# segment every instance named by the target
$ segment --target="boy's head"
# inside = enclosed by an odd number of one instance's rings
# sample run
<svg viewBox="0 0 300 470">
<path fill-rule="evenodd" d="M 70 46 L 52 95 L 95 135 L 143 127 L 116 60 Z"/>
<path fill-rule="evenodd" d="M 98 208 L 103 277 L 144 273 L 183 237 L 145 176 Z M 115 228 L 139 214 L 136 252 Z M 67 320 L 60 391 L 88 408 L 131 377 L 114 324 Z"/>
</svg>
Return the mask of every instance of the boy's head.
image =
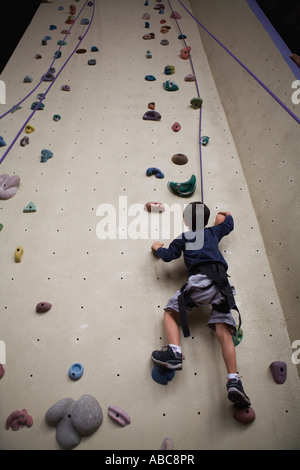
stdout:
<svg viewBox="0 0 300 470">
<path fill-rule="evenodd" d="M 184 210 L 183 216 L 185 224 L 191 229 L 189 230 L 195 231 L 205 227 L 208 223 L 210 215 L 210 210 L 204 203 L 196 201 L 198 202 L 193 202 L 187 205 L 187 206 Z"/>
</svg>

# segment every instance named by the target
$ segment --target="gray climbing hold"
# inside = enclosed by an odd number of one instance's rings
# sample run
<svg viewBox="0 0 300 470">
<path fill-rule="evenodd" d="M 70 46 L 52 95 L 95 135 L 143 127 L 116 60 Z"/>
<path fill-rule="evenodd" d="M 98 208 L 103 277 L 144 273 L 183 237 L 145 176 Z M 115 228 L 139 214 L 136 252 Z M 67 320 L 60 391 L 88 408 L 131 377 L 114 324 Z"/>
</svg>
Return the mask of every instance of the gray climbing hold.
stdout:
<svg viewBox="0 0 300 470">
<path fill-rule="evenodd" d="M 80 443 L 82 436 L 87 436 L 95 432 L 100 426 L 102 424 L 103 418 L 102 408 L 96 399 L 90 395 L 86 394 L 76 401 L 68 397 L 59 401 L 50 407 L 46 413 L 45 419 L 48 424 L 56 427 L 56 438 L 60 446 L 64 449 L 71 449 L 75 447 Z"/>
<path fill-rule="evenodd" d="M 37 208 L 33 202 L 29 202 L 29 203 L 25 208 L 24 206 L 23 212 L 26 213 L 36 212 L 37 210 Z"/>
<path fill-rule="evenodd" d="M 33 80 L 34 79 L 30 76 L 28 75 L 24 77 L 23 82 L 26 83 L 31 83 Z"/>
<path fill-rule="evenodd" d="M 178 165 L 183 165 L 187 163 L 188 161 L 188 157 L 186 155 L 179 153 L 177 153 L 173 155 L 171 159 L 173 163 L 177 164 Z"/>
<path fill-rule="evenodd" d="M 0 198 L 1 200 L 5 200 L 9 199 L 15 195 L 17 191 L 20 181 L 20 177 L 17 175 L 13 175 L 11 176 L 7 174 L 4 174 L 0 175 Z"/>
<path fill-rule="evenodd" d="M 88 65 L 95 65 L 96 63 L 96 59 L 92 59 L 88 60 Z"/>
</svg>

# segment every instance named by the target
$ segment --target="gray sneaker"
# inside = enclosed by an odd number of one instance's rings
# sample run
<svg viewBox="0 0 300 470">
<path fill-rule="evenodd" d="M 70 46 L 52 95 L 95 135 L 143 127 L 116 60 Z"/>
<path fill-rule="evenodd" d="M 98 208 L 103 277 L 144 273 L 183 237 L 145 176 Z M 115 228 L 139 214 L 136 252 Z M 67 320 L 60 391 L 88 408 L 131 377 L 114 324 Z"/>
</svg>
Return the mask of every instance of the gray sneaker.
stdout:
<svg viewBox="0 0 300 470">
<path fill-rule="evenodd" d="M 236 407 L 241 407 L 239 408 L 247 407 L 251 405 L 250 399 L 249 398 L 244 391 L 241 380 L 237 379 L 231 379 L 233 380 L 228 380 L 227 385 L 228 399 L 233 402 Z"/>
<path fill-rule="evenodd" d="M 182 368 L 182 361 L 183 357 L 182 354 L 178 353 L 174 353 L 171 347 L 170 346 L 166 346 L 160 351 L 156 350 L 152 352 L 152 360 L 156 363 L 161 365 L 169 369 L 174 370 L 181 370 Z"/>
</svg>

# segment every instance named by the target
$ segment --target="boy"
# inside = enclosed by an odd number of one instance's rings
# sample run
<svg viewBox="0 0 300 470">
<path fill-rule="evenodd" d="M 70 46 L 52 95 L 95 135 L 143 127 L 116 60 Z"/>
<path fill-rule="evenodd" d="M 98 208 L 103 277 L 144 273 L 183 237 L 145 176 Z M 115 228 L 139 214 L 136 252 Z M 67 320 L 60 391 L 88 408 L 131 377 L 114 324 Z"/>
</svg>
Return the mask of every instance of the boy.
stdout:
<svg viewBox="0 0 300 470">
<path fill-rule="evenodd" d="M 185 310 L 190 311 L 193 306 L 212 304 L 213 308 L 206 325 L 215 331 L 221 346 L 223 358 L 227 371 L 227 389 L 228 397 L 236 406 L 243 407 L 250 406 L 250 401 L 243 389 L 242 383 L 238 376 L 235 349 L 232 336 L 236 331 L 236 325 L 229 309 L 235 308 L 232 290 L 227 277 L 228 266 L 219 249 L 218 245 L 222 238 L 230 233 L 234 228 L 233 218 L 229 212 L 219 212 L 214 226 L 202 230 L 203 245 L 195 242 L 201 238 L 199 228 L 199 217 L 203 219 L 202 226 L 206 227 L 210 214 L 209 208 L 201 202 L 193 202 L 188 205 L 184 212 L 184 221 L 192 231 L 185 232 L 170 243 L 169 248 L 163 248 L 163 244 L 157 241 L 152 244 L 152 250 L 156 256 L 167 262 L 171 261 L 180 257 L 182 252 L 189 277 L 187 284 L 170 298 L 165 307 L 164 318 L 164 326 L 168 342 L 168 346 L 160 351 L 153 351 L 152 358 L 154 362 L 172 370 L 181 370 L 183 357 L 181 351 L 178 323 L 180 320 L 185 336 L 189 335 L 188 327 L 186 321 Z M 193 249 L 192 239 L 195 243 L 195 248 Z"/>
</svg>

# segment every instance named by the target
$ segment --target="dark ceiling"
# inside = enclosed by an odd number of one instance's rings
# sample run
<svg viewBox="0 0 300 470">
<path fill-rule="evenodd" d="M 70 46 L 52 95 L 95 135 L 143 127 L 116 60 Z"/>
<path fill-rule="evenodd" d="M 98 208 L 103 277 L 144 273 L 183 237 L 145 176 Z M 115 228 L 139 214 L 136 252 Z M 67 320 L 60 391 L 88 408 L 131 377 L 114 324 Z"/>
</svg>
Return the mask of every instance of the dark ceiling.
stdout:
<svg viewBox="0 0 300 470">
<path fill-rule="evenodd" d="M 256 2 L 263 11 L 278 33 L 291 51 L 291 52 L 300 56 L 300 0 L 256 0 Z"/>
</svg>

